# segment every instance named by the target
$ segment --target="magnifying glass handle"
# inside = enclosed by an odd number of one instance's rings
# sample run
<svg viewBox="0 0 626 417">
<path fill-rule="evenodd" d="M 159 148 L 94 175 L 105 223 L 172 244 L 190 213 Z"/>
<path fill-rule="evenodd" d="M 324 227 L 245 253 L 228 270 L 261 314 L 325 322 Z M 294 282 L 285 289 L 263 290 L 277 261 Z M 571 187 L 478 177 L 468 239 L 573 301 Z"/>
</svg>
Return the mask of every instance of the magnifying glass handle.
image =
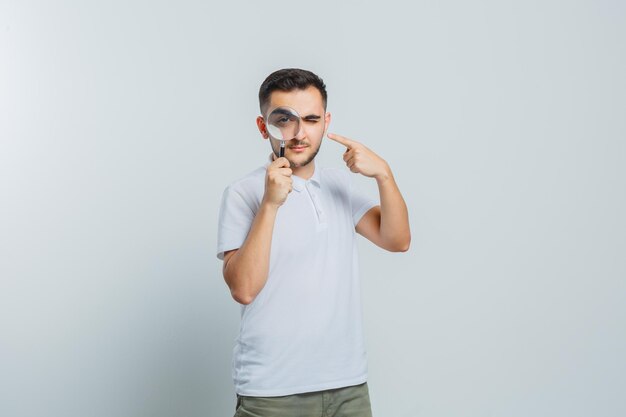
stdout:
<svg viewBox="0 0 626 417">
<path fill-rule="evenodd" d="M 279 153 L 279 157 L 284 157 L 284 142 L 282 142 L 280 148 Z"/>
</svg>

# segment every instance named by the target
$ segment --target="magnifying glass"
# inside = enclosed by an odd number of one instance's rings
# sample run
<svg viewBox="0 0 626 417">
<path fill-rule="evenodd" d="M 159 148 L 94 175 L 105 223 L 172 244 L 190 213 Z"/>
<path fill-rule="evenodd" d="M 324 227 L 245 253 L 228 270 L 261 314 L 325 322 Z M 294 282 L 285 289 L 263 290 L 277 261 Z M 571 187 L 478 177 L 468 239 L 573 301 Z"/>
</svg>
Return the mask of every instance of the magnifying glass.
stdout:
<svg viewBox="0 0 626 417">
<path fill-rule="evenodd" d="M 285 141 L 293 139 L 298 133 L 300 129 L 300 117 L 296 110 L 286 106 L 282 106 L 274 109 L 270 112 L 266 118 L 267 133 L 271 138 L 280 142 L 280 148 L 279 157 L 284 157 Z"/>
</svg>

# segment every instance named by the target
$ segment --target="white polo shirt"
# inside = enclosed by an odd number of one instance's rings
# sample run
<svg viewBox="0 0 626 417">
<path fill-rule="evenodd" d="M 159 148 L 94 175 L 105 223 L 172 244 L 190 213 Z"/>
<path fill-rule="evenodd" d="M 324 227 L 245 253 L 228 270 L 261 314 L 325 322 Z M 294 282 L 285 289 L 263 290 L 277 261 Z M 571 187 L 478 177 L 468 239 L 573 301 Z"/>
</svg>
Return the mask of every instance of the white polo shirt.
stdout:
<svg viewBox="0 0 626 417">
<path fill-rule="evenodd" d="M 367 378 L 367 363 L 364 343 L 355 226 L 365 212 L 379 203 L 378 198 L 369 198 L 353 189 L 349 170 L 333 168 L 321 169 L 316 166 L 314 174 L 308 181 L 293 175 L 293 190 L 278 211 L 273 232 L 268 278 L 264 287 L 250 305 L 242 305 L 240 332 L 233 351 L 232 373 L 237 394 L 250 396 L 279 396 L 337 388 L 364 383 Z M 269 162 L 226 188 L 223 194 L 219 217 L 217 255 L 221 260 L 225 251 L 242 247 L 263 197 L 266 169 Z"/>
</svg>

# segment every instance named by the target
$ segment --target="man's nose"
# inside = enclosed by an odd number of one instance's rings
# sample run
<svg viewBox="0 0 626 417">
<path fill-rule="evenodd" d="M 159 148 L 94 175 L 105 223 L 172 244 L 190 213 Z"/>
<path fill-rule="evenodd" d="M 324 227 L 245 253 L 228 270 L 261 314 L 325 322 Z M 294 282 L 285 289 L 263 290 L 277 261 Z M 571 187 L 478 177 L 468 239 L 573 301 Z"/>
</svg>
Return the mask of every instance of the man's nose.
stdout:
<svg viewBox="0 0 626 417">
<path fill-rule="evenodd" d="M 300 122 L 298 131 L 294 139 L 299 140 L 301 140 L 305 138 L 306 137 L 306 133 L 304 129 L 304 126 L 302 122 Z"/>
</svg>

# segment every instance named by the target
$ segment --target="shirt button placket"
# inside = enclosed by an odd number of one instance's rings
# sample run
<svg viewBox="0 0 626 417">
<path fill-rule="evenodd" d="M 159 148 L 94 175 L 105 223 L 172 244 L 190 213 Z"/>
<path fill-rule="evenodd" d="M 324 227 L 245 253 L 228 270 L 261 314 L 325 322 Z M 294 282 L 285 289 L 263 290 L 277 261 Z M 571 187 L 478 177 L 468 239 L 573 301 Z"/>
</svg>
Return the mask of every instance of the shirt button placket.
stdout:
<svg viewBox="0 0 626 417">
<path fill-rule="evenodd" d="M 324 223 L 324 214 L 320 204 L 319 199 L 317 195 L 314 191 L 311 191 L 310 183 L 308 184 L 307 185 L 307 190 L 309 193 L 312 199 L 320 223 Z"/>
</svg>

